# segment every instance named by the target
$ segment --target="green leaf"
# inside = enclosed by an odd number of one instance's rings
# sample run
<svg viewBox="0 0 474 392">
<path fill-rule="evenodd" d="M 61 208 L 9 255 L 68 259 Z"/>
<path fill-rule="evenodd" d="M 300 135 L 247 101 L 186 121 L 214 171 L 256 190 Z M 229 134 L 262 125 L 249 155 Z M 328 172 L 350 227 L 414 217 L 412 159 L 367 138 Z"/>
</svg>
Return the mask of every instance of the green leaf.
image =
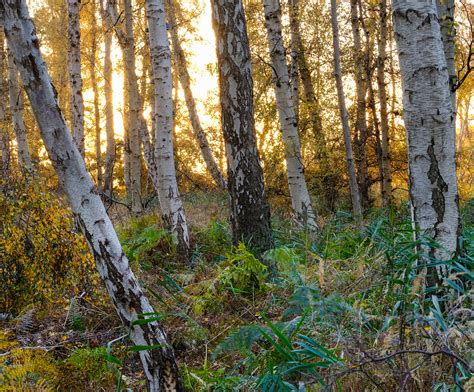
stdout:
<svg viewBox="0 0 474 392">
<path fill-rule="evenodd" d="M 294 349 L 290 341 L 287 336 L 285 336 L 281 330 L 274 324 L 263 314 L 260 314 L 262 318 L 275 334 L 286 347 L 289 351 L 290 350 Z"/>
<path fill-rule="evenodd" d="M 305 335 L 300 334 L 297 336 L 305 341 L 306 342 L 298 342 L 298 344 L 306 348 L 307 347 L 312 348 L 313 352 L 318 353 L 317 355 L 328 360 L 333 363 L 339 362 L 339 358 L 336 356 L 329 350 L 309 337 Z"/>
<path fill-rule="evenodd" d="M 110 354 L 106 354 L 105 353 L 104 358 L 107 362 L 113 363 L 118 365 L 122 365 L 122 361 L 117 357 Z"/>
<path fill-rule="evenodd" d="M 296 359 L 292 353 L 287 350 L 281 345 L 274 340 L 265 330 L 261 329 L 260 331 L 261 333 L 265 338 L 282 356 L 288 360 L 294 360 Z"/>
<path fill-rule="evenodd" d="M 450 279 L 446 278 L 445 281 L 446 285 L 447 284 L 459 293 L 462 294 L 464 294 L 465 290 L 453 281 Z"/>
<path fill-rule="evenodd" d="M 148 318 L 139 319 L 132 321 L 131 325 L 141 325 L 148 324 L 153 322 L 162 320 L 165 317 L 161 315 L 156 315 Z"/>
</svg>

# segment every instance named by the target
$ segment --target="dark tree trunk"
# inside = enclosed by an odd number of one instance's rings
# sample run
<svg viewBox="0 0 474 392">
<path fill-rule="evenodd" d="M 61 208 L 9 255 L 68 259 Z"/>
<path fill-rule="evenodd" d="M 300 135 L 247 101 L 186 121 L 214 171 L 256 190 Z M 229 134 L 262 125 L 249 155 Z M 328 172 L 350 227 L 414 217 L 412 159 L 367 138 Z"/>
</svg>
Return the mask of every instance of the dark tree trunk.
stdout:
<svg viewBox="0 0 474 392">
<path fill-rule="evenodd" d="M 365 57 L 362 48 L 360 29 L 358 6 L 357 7 L 358 0 L 351 0 L 351 22 L 354 45 L 354 56 L 353 60 L 356 91 L 356 115 L 355 128 L 356 132 L 355 139 L 355 152 L 357 171 L 357 177 L 359 185 L 362 206 L 365 208 L 369 206 L 369 193 L 370 183 L 368 175 L 368 166 L 366 150 L 368 135 L 366 112 L 367 108 L 366 95 L 367 90 L 366 81 L 364 77 L 365 71 Z"/>
<path fill-rule="evenodd" d="M 273 242 L 270 221 L 270 211 L 264 188 L 263 174 L 257 149 L 254 122 L 252 67 L 244 11 L 241 0 L 212 0 L 213 23 L 216 36 L 220 95 L 223 131 L 226 144 L 226 152 L 228 164 L 228 186 L 231 202 L 231 223 L 234 243 L 241 241 L 247 242 L 260 253 L 272 247 Z"/>
</svg>

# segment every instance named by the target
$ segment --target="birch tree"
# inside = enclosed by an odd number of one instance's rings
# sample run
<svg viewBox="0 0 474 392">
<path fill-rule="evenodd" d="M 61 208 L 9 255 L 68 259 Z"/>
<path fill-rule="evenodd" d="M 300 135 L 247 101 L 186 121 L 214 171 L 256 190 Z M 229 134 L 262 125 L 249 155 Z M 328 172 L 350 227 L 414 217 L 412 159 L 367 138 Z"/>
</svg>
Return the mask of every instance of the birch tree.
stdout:
<svg viewBox="0 0 474 392">
<path fill-rule="evenodd" d="M 387 41 L 387 0 L 381 0 L 379 7 L 379 32 L 377 38 L 378 53 L 377 62 L 377 80 L 380 109 L 381 146 L 382 174 L 381 188 L 382 204 L 384 206 L 391 204 L 392 198 L 392 186 L 391 163 L 389 141 L 389 130 L 388 113 L 387 94 L 385 76 L 385 63 L 387 59 L 386 53 Z"/>
<path fill-rule="evenodd" d="M 418 235 L 428 236 L 438 243 L 441 247 L 431 247 L 424 244 L 420 249 L 422 261 L 427 262 L 428 258 L 440 261 L 451 259 L 456 252 L 459 223 L 458 189 L 457 185 L 455 155 L 454 111 L 451 102 L 450 79 L 444 51 L 435 1 L 393 0 L 393 20 L 401 73 L 403 93 L 404 118 L 408 141 L 409 184 L 413 219 Z M 435 273 L 429 271 L 427 283 L 432 286 L 440 282 L 447 269 L 440 265 Z"/>
<path fill-rule="evenodd" d="M 6 58 L 4 41 L 5 43 L 3 21 L 0 17 L 0 142 L 1 146 L 0 150 L 1 154 L 1 158 L 0 163 L 1 163 L 0 172 L 3 178 L 8 178 L 10 167 L 10 139 L 8 130 L 6 126 L 6 121 L 5 121 L 7 93 L 6 85 L 4 77 L 6 66 L 5 68 Z"/>
<path fill-rule="evenodd" d="M 322 123 L 319 105 L 307 59 L 303 42 L 301 35 L 300 18 L 299 12 L 300 14 L 299 0 L 289 0 L 289 11 L 292 48 L 292 57 L 294 57 L 297 65 L 302 84 L 304 101 L 310 107 L 310 119 L 314 135 L 318 138 L 320 142 L 324 143 L 324 139 L 322 133 Z"/>
<path fill-rule="evenodd" d="M 191 87 L 191 79 L 187 67 L 185 53 L 181 46 L 180 40 L 178 36 L 176 16 L 173 0 L 166 0 L 167 12 L 170 28 L 169 28 L 175 64 L 181 86 L 183 89 L 185 100 L 194 134 L 197 140 L 207 168 L 217 186 L 224 190 L 227 187 L 225 179 L 216 161 L 199 118 L 198 112 Z"/>
<path fill-rule="evenodd" d="M 337 0 L 331 0 L 331 20 L 333 36 L 334 70 L 338 99 L 339 111 L 343 130 L 347 165 L 352 206 L 353 212 L 355 217 L 359 222 L 362 218 L 362 211 L 361 200 L 357 180 L 354 163 L 351 138 L 349 120 L 349 115 L 346 106 L 343 86 L 341 64 L 339 36 L 339 30 L 337 16 Z"/>
<path fill-rule="evenodd" d="M 111 58 L 112 36 L 112 32 L 107 26 L 107 17 L 103 2 L 103 0 L 101 0 L 101 8 L 102 24 L 105 30 L 104 37 L 104 58 L 103 62 L 104 84 L 104 93 L 105 105 L 104 109 L 105 119 L 106 143 L 106 148 L 104 166 L 104 176 L 103 180 L 104 188 L 104 193 L 110 197 L 113 191 L 113 175 L 116 157 L 116 147 L 114 127 L 113 95 L 112 84 L 112 63 Z"/>
<path fill-rule="evenodd" d="M 298 68 L 299 54 L 300 49 L 299 44 L 301 41 L 299 25 L 299 6 L 298 0 L 288 0 L 289 17 L 290 25 L 290 56 L 291 60 L 289 73 L 292 96 L 296 120 L 299 124 L 299 103 L 300 99 L 299 78 L 299 72 Z"/>
<path fill-rule="evenodd" d="M 50 159 L 73 210 L 74 215 L 84 234 L 95 259 L 98 271 L 103 281 L 121 319 L 130 328 L 130 338 L 133 344 L 141 346 L 154 346 L 150 349 L 138 351 L 150 391 L 184 391 L 172 348 L 159 322 L 153 317 L 146 322 L 136 320 L 149 318 L 153 310 L 138 281 L 130 268 L 114 229 L 94 184 L 86 169 L 79 151 L 73 140 L 57 102 L 53 86 L 40 52 L 38 39 L 26 5 L 26 0 L 2 0 L 0 4 L 0 19 L 4 19 L 7 39 L 28 96 Z"/>
<path fill-rule="evenodd" d="M 256 145 L 253 104 L 253 91 L 252 68 L 243 4 L 241 0 L 212 0 L 212 14 L 214 30 L 216 35 L 216 43 L 218 66 L 221 113 L 227 160 L 228 174 L 228 188 L 230 196 L 231 214 L 231 223 L 234 243 L 245 241 L 255 248 L 258 252 L 262 252 L 270 248 L 273 243 L 270 222 L 270 211 L 264 188 L 263 173 Z"/>
<path fill-rule="evenodd" d="M 130 188 L 129 193 L 131 198 L 132 212 L 138 214 L 143 210 L 141 196 L 141 156 L 140 119 L 142 112 L 141 98 L 139 94 L 136 70 L 135 42 L 133 28 L 133 13 L 131 0 L 123 0 L 125 39 L 125 43 L 122 47 L 124 66 L 127 74 L 126 81 L 128 111 L 127 115 L 128 121 L 127 127 L 128 133 L 127 147 L 129 151 L 129 178 Z"/>
<path fill-rule="evenodd" d="M 283 141 L 285 146 L 285 153 L 287 168 L 287 176 L 293 209 L 299 222 L 313 230 L 317 228 L 316 221 L 304 175 L 304 168 L 302 162 L 300 141 L 298 133 L 298 126 L 294 107 L 292 99 L 285 48 L 283 44 L 283 39 L 281 19 L 281 12 L 279 0 L 264 0 L 264 9 L 265 19 L 269 49 L 271 59 L 273 80 L 280 125 L 282 132 Z"/>
<path fill-rule="evenodd" d="M 71 126 L 73 130 L 74 139 L 82 156 L 85 154 L 84 145 L 84 107 L 82 91 L 83 83 L 81 73 L 81 53 L 80 16 L 81 0 L 67 0 L 68 10 L 68 26 L 69 48 L 68 55 L 69 79 L 71 90 L 71 99 L 70 103 L 71 117 Z"/>
<path fill-rule="evenodd" d="M 367 82 L 364 77 L 365 71 L 365 63 L 364 52 L 362 48 L 360 29 L 358 6 L 358 0 L 350 0 L 351 14 L 351 24 L 353 40 L 354 65 L 354 75 L 356 95 L 356 118 L 355 125 L 356 135 L 355 139 L 356 151 L 357 175 L 359 185 L 361 200 L 364 207 L 369 206 L 369 191 L 370 185 L 368 175 L 368 164 L 367 160 L 366 149 L 368 134 L 366 113 L 367 107 L 366 96 L 367 86 Z"/>
<path fill-rule="evenodd" d="M 117 4 L 116 0 L 107 0 L 107 23 L 110 29 L 114 30 L 123 54 L 124 70 L 124 101 L 127 106 L 126 110 L 125 121 L 126 134 L 124 138 L 124 148 L 128 155 L 124 156 L 124 164 L 125 168 L 124 173 L 127 190 L 132 206 L 132 212 L 136 214 L 140 213 L 143 209 L 141 198 L 141 145 L 142 109 L 141 98 L 139 92 L 136 71 L 135 41 L 133 31 L 133 13 L 131 0 L 123 0 L 124 26 L 121 25 L 117 9 Z"/>
<path fill-rule="evenodd" d="M 189 246 L 189 235 L 183 205 L 178 190 L 172 140 L 173 118 L 172 82 L 171 67 L 171 55 L 166 26 L 166 17 L 163 0 L 146 0 L 146 6 L 149 34 L 149 40 L 154 89 L 155 119 L 154 157 L 157 169 L 157 184 L 155 184 L 158 194 L 163 219 L 172 232 L 176 234 L 181 248 L 187 250 Z"/>
<path fill-rule="evenodd" d="M 98 32 L 96 14 L 95 16 L 96 8 L 96 4 L 94 0 L 92 4 L 91 16 L 92 20 L 91 27 L 91 33 L 92 37 L 90 59 L 89 63 L 90 77 L 94 96 L 93 99 L 94 124 L 95 136 L 95 153 L 97 169 L 97 186 L 99 193 L 103 193 L 103 171 L 102 162 L 101 139 L 100 111 L 99 100 L 99 89 L 96 75 L 97 69 L 96 70 L 97 43 L 97 38 Z"/>
<path fill-rule="evenodd" d="M 8 74 L 9 96 L 9 100 L 14 131 L 17 144 L 17 148 L 19 161 L 19 165 L 23 173 L 27 175 L 32 175 L 33 169 L 29 148 L 28 146 L 27 133 L 23 118 L 23 99 L 22 92 L 19 87 L 18 78 L 18 74 L 14 63 L 12 54 L 8 50 Z"/>
</svg>

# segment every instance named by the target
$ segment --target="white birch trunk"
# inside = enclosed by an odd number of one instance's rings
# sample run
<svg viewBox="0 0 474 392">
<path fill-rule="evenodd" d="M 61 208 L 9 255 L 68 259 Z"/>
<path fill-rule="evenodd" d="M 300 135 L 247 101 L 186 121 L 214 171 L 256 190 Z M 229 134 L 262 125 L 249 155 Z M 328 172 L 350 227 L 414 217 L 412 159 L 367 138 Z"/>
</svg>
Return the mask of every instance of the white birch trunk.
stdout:
<svg viewBox="0 0 474 392">
<path fill-rule="evenodd" d="M 277 106 L 279 115 L 279 119 L 285 150 L 285 154 L 287 166 L 287 177 L 293 208 L 298 221 L 312 230 L 317 228 L 316 221 L 305 179 L 301 155 L 300 139 L 298 133 L 298 127 L 291 93 L 287 62 L 283 40 L 281 20 L 281 12 L 279 0 L 264 0 L 264 10 L 268 41 L 272 67 L 272 72 Z"/>
<path fill-rule="evenodd" d="M 179 245 L 185 250 L 189 249 L 189 235 L 183 205 L 178 190 L 174 158 L 172 134 L 173 124 L 172 78 L 171 71 L 171 55 L 166 26 L 166 18 L 163 0 L 146 0 L 146 6 L 148 23 L 151 60 L 151 66 L 153 73 L 155 104 L 155 135 L 154 156 L 157 169 L 157 190 L 164 222 L 177 237 Z"/>
<path fill-rule="evenodd" d="M 112 33 L 111 31 L 106 31 L 104 38 L 104 62 L 103 66 L 104 78 L 104 90 L 105 106 L 104 110 L 105 118 L 106 142 L 106 147 L 104 167 L 104 193 L 109 196 L 112 196 L 113 190 L 113 174 L 116 157 L 116 148 L 114 128 L 113 98 L 112 81 L 112 63 L 111 59 Z M 108 23 L 107 25 L 105 10 L 101 1 L 102 26 L 103 24 L 105 30 L 109 30 Z"/>
<path fill-rule="evenodd" d="M 94 122 L 95 138 L 95 151 L 97 170 L 97 186 L 99 194 L 102 194 L 103 190 L 103 171 L 102 162 L 101 139 L 100 113 L 99 104 L 99 92 L 98 83 L 96 75 L 97 38 L 98 33 L 97 24 L 97 20 L 95 15 L 96 5 L 94 0 L 93 7 L 91 18 L 92 18 L 92 24 L 91 28 L 92 40 L 90 59 L 90 75 L 94 98 L 93 99 Z"/>
<path fill-rule="evenodd" d="M 123 177 L 128 199 L 132 201 L 133 193 L 131 188 L 130 167 L 130 156 L 131 158 L 130 141 L 129 132 L 130 122 L 129 118 L 130 114 L 129 85 L 127 69 L 124 66 L 123 73 L 123 111 L 122 116 L 124 131 L 122 141 L 123 139 Z M 124 52 L 122 49 L 122 56 Z"/>
<path fill-rule="evenodd" d="M 177 71 L 180 83 L 183 89 L 185 100 L 194 134 L 197 140 L 207 168 L 217 186 L 222 189 L 226 189 L 227 184 L 223 175 L 217 164 L 204 131 L 201 124 L 193 94 L 191 88 L 191 80 L 188 72 L 184 50 L 182 49 L 178 35 L 176 17 L 174 7 L 173 0 L 167 0 L 166 2 L 169 22 L 170 26 L 170 33 L 174 57 Z"/>
<path fill-rule="evenodd" d="M 421 250 L 423 261 L 428 256 L 438 261 L 451 259 L 456 252 L 459 223 L 458 191 L 456 174 L 454 125 L 454 112 L 451 102 L 449 77 L 437 15 L 435 1 L 393 0 L 393 16 L 395 35 L 398 49 L 403 91 L 404 117 L 408 140 L 409 179 L 410 193 L 414 222 L 420 235 L 428 236 L 439 244 L 439 248 L 424 246 Z M 428 275 L 428 285 L 435 285 L 446 271 L 445 268 L 437 268 L 438 276 Z"/>
<path fill-rule="evenodd" d="M 138 214 L 142 212 L 143 208 L 141 198 L 141 124 L 142 108 L 136 73 L 136 64 L 135 47 L 133 31 L 133 13 L 131 0 L 123 0 L 124 10 L 124 29 L 122 28 L 117 9 L 117 0 L 108 0 L 107 2 L 105 15 L 108 28 L 114 30 L 123 54 L 124 70 L 124 104 L 126 107 L 124 111 L 125 132 L 124 135 L 124 178 L 127 189 L 127 193 L 131 201 L 131 206 L 133 214 Z"/>
<path fill-rule="evenodd" d="M 331 0 L 331 18 L 333 37 L 334 63 L 334 71 L 338 97 L 339 110 L 343 129 L 346 154 L 346 159 L 348 171 L 351 197 L 353 212 L 356 220 L 360 221 L 362 218 L 362 211 L 361 200 L 356 176 L 353 156 L 352 145 L 349 122 L 349 115 L 346 107 L 343 86 L 341 64 L 340 53 L 339 34 L 339 30 L 337 18 L 337 5 L 336 0 Z"/>
<path fill-rule="evenodd" d="M 80 30 L 80 16 L 81 0 L 67 0 L 68 10 L 68 25 L 69 47 L 68 58 L 69 74 L 69 78 L 71 90 L 71 124 L 73 131 L 74 139 L 83 158 L 85 153 L 84 146 L 84 107 L 82 91 L 83 84 L 81 75 Z"/>
<path fill-rule="evenodd" d="M 135 44 L 133 28 L 133 13 L 131 0 L 124 0 L 125 34 L 126 38 L 125 43 L 122 47 L 124 66 L 127 74 L 128 100 L 128 136 L 129 160 L 129 180 L 132 212 L 135 214 L 141 213 L 143 209 L 141 197 L 141 150 L 140 127 L 140 119 L 142 111 L 141 99 L 138 88 L 138 84 L 135 67 L 136 68 Z"/>
<path fill-rule="evenodd" d="M 19 87 L 17 70 L 14 63 L 12 54 L 8 50 L 8 69 L 9 99 L 13 125 L 15 135 L 17 143 L 17 149 L 18 153 L 19 165 L 23 173 L 27 175 L 33 174 L 33 169 L 27 139 L 27 132 L 23 118 L 23 98 L 21 89 Z"/>
<path fill-rule="evenodd" d="M 10 139 L 8 130 L 5 119 L 7 94 L 6 83 L 4 77 L 5 71 L 6 55 L 4 42 L 5 42 L 4 36 L 3 21 L 0 17 L 0 145 L 1 143 L 0 150 L 1 155 L 0 164 L 0 173 L 3 178 L 8 178 L 10 170 Z"/>
<path fill-rule="evenodd" d="M 130 268 L 113 227 L 77 147 L 74 142 L 57 103 L 56 94 L 39 49 L 39 43 L 34 26 L 29 16 L 25 0 L 3 0 L 0 4 L 0 18 L 4 18 L 7 39 L 37 120 L 46 149 L 75 215 L 85 235 L 96 262 L 97 268 L 121 319 L 130 329 L 131 342 L 136 345 L 159 345 L 158 349 L 144 350 L 139 353 L 150 391 L 182 391 L 183 387 L 175 360 L 173 351 L 161 326 L 157 321 L 141 324 L 133 323 L 136 319 L 149 317 L 144 313 L 152 313 L 153 309 Z"/>
<path fill-rule="evenodd" d="M 381 142 L 382 175 L 381 188 L 382 203 L 385 207 L 391 204 L 392 200 L 392 186 L 391 163 L 389 140 L 389 128 L 388 111 L 387 96 L 385 76 L 385 63 L 387 58 L 386 54 L 387 38 L 387 0 L 381 0 L 379 14 L 380 30 L 378 36 L 377 44 L 379 53 L 377 60 L 377 79 L 380 108 Z"/>
</svg>

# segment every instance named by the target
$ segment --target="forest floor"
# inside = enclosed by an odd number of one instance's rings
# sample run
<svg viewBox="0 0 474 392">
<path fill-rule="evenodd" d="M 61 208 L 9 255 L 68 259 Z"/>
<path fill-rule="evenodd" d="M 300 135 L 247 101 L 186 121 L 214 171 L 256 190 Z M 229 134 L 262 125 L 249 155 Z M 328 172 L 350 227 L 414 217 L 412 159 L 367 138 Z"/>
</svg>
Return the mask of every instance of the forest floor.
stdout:
<svg viewBox="0 0 474 392">
<path fill-rule="evenodd" d="M 472 372 L 474 328 L 472 301 L 474 230 L 474 201 L 466 202 L 463 209 L 463 236 L 461 257 L 449 262 L 450 276 L 444 283 L 449 290 L 422 291 L 420 269 L 414 268 L 414 247 L 407 205 L 369 212 L 363 230 L 353 223 L 350 214 L 339 212 L 320 219 L 322 230 L 315 235 L 301 230 L 286 216 L 275 215 L 273 221 L 275 248 L 259 260 L 244 246 L 232 247 L 226 218 L 227 208 L 225 196 L 197 193 L 186 195 L 186 211 L 192 231 L 193 252 L 186 260 L 178 254 L 173 238 L 156 224 L 159 220 L 153 211 L 140 218 L 127 218 L 124 210 L 112 209 L 111 215 L 119 229 L 119 235 L 133 269 L 140 279 L 164 325 L 175 350 L 186 387 L 193 391 L 283 391 L 300 390 L 377 391 L 381 390 L 438 391 L 474 390 Z M 0 391 L 83 391 L 146 390 L 137 354 L 103 289 L 95 282 L 85 292 L 36 303 L 34 296 L 14 318 L 0 323 Z M 270 263 L 278 267 L 278 275 L 270 277 L 267 267 Z"/>
</svg>

